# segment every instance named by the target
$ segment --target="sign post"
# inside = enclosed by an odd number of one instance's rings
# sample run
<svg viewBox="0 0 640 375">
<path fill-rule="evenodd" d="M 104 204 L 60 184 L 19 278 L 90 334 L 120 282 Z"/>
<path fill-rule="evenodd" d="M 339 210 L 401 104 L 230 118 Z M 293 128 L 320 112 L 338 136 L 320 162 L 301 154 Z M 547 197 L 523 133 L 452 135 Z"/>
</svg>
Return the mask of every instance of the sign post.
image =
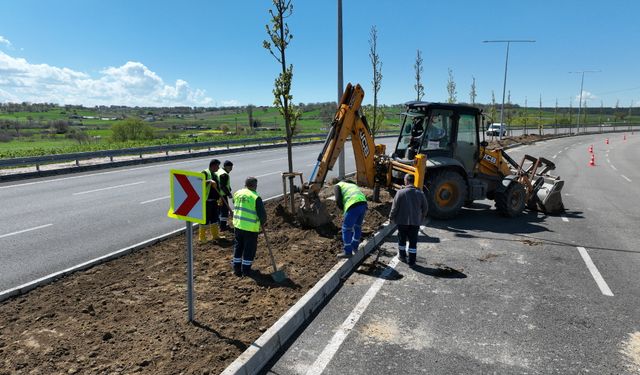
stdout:
<svg viewBox="0 0 640 375">
<path fill-rule="evenodd" d="M 206 191 L 206 176 L 202 173 L 189 171 L 175 170 L 170 170 L 170 208 L 168 212 L 168 216 L 175 219 L 186 221 L 186 230 L 187 252 L 186 256 L 187 264 L 187 288 L 188 322 L 194 322 L 194 299 L 193 276 L 193 230 L 192 223 L 195 222 L 201 224 L 206 224 L 206 205 L 204 202 L 204 195 Z"/>
</svg>

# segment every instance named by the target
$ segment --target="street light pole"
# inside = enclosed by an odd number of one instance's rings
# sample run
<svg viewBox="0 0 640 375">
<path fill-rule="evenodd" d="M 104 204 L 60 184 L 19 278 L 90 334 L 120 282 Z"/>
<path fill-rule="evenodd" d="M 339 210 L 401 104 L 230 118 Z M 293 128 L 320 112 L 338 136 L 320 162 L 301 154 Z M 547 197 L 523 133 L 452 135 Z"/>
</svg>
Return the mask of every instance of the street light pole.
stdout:
<svg viewBox="0 0 640 375">
<path fill-rule="evenodd" d="M 500 122 L 501 126 L 504 126 L 504 107 L 506 87 L 507 76 L 508 64 L 509 51 L 510 47 L 510 43 L 534 43 L 536 40 L 486 40 L 482 43 L 507 43 L 506 52 L 506 57 L 505 64 L 503 85 L 502 100 L 501 109 Z M 502 131 L 499 131 L 499 139 L 502 139 Z M 508 126 L 507 129 L 510 134 L 510 126 Z"/>
<path fill-rule="evenodd" d="M 580 133 L 579 132 L 580 119 L 583 93 L 584 73 L 591 73 L 600 72 L 600 70 L 584 70 L 582 71 L 568 72 L 571 74 L 575 73 L 576 74 L 581 74 L 581 82 L 579 100 L 578 116 L 576 126 L 576 134 Z"/>
<path fill-rule="evenodd" d="M 340 100 L 342 96 L 343 92 L 343 53 L 342 20 L 342 0 L 337 0 L 338 14 L 338 31 L 337 29 L 338 37 L 338 49 L 337 53 L 338 59 L 337 66 L 338 64 L 338 83 L 338 91 L 337 102 L 340 106 Z M 344 179 L 345 175 L 345 152 L 344 147 L 339 156 L 338 163 L 338 176 L 340 180 Z"/>
</svg>

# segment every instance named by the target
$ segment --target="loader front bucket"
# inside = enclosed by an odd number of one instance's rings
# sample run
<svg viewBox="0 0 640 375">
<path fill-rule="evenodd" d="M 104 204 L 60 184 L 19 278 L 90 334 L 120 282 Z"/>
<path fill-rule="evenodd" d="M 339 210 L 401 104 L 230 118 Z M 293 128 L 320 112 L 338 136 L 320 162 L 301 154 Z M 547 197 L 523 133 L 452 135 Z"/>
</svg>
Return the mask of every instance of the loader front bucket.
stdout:
<svg viewBox="0 0 640 375">
<path fill-rule="evenodd" d="M 536 193 L 538 200 L 538 204 L 543 212 L 552 214 L 564 211 L 564 206 L 562 200 L 562 196 L 561 192 L 565 182 L 558 178 L 544 177 L 544 182 Z"/>
<path fill-rule="evenodd" d="M 559 213 L 565 210 L 562 200 L 562 189 L 564 185 L 564 181 L 558 176 L 551 175 L 549 172 L 555 169 L 555 164 L 549 160 L 543 157 L 536 158 L 529 155 L 524 155 L 522 162 L 517 168 L 516 173 L 520 176 L 520 180 L 527 186 L 530 193 L 527 206 L 531 209 L 538 209 L 545 213 L 552 214 Z M 510 164 L 514 165 L 513 159 L 508 158 Z"/>
</svg>

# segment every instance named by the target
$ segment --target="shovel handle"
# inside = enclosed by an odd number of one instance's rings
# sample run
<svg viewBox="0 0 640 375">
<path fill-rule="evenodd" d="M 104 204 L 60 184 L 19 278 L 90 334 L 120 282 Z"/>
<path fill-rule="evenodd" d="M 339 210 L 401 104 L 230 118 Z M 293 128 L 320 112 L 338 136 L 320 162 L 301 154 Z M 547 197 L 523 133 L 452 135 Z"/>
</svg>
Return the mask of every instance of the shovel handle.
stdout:
<svg viewBox="0 0 640 375">
<path fill-rule="evenodd" d="M 266 230 L 262 229 L 262 232 L 264 236 L 267 247 L 270 257 L 273 269 L 274 269 L 274 273 L 278 271 L 276 264 L 275 259 L 273 255 L 271 247 L 267 237 Z"/>
</svg>

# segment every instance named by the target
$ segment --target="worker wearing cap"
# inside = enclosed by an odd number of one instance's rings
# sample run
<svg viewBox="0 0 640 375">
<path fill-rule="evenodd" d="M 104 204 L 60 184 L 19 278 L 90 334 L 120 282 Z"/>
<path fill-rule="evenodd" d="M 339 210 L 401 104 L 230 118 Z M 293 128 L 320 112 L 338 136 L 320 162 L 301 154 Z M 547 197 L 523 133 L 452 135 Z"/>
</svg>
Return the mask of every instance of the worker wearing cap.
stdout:
<svg viewBox="0 0 640 375">
<path fill-rule="evenodd" d="M 267 218 L 265 209 L 262 200 L 256 191 L 257 187 L 257 179 L 254 177 L 248 177 L 245 181 L 245 188 L 239 190 L 233 194 L 233 201 L 234 205 L 233 214 L 233 222 L 235 238 L 234 245 L 234 252 L 232 260 L 233 269 L 236 276 L 251 276 L 251 269 L 257 248 L 257 243 L 258 235 Z"/>
<path fill-rule="evenodd" d="M 233 199 L 230 178 L 230 173 L 233 168 L 233 163 L 227 159 L 223 164 L 223 167 L 219 169 L 216 173 L 220 182 L 219 192 L 220 194 L 219 217 L 220 225 L 220 230 L 225 231 L 229 230 L 228 221 L 229 211 L 230 213 L 229 199 Z"/>
<path fill-rule="evenodd" d="M 219 190 L 218 191 L 220 184 L 216 173 L 219 168 L 221 162 L 217 159 L 212 159 L 209 164 L 209 168 L 202 171 L 206 177 L 206 189 L 205 193 L 206 199 L 206 221 L 204 225 L 200 225 L 198 234 L 200 243 L 204 243 L 206 240 L 206 229 L 210 228 L 211 235 L 213 240 L 217 240 L 219 236 L 219 218 L 218 201 L 220 197 Z"/>
<path fill-rule="evenodd" d="M 340 258 L 350 258 L 355 250 L 357 251 L 361 236 L 361 228 L 367 208 L 367 200 L 365 195 L 352 180 L 343 180 L 334 185 L 334 191 L 337 207 L 344 212 L 344 217 L 342 227 L 343 252 L 336 255 Z"/>
</svg>

